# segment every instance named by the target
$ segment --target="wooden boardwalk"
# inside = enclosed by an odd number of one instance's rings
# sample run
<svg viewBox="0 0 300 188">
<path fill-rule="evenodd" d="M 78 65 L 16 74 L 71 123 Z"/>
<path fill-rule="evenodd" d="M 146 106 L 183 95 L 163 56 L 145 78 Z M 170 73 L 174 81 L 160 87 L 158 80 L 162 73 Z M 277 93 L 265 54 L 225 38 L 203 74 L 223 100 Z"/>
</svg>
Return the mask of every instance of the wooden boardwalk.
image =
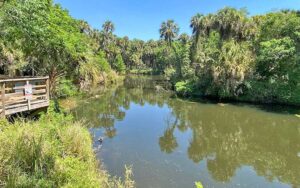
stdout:
<svg viewBox="0 0 300 188">
<path fill-rule="evenodd" d="M 49 77 L 21 77 L 23 78 L 5 79 L 0 79 L 1 96 L 0 97 L 0 111 L 1 117 L 5 117 L 5 116 L 14 114 L 16 113 L 29 111 L 47 107 L 49 106 Z"/>
</svg>

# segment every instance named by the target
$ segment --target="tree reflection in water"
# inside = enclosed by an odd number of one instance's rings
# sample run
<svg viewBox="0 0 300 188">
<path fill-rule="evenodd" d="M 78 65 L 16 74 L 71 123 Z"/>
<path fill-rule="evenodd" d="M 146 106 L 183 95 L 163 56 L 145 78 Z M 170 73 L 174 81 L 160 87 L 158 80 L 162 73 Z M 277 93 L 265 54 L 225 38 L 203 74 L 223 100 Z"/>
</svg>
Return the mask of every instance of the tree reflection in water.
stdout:
<svg viewBox="0 0 300 188">
<path fill-rule="evenodd" d="M 274 114 L 269 114 L 262 112 L 258 113 L 255 108 L 243 108 L 234 106 L 222 107 L 215 105 L 207 104 L 201 105 L 180 101 L 171 101 L 168 106 L 172 109 L 173 115 L 179 119 L 183 125 L 187 125 L 192 131 L 192 137 L 187 152 L 190 159 L 196 163 L 207 159 L 207 167 L 214 179 L 223 182 L 229 181 L 235 174 L 236 170 L 243 166 L 249 166 L 253 167 L 257 174 L 266 178 L 270 181 L 278 179 L 281 182 L 287 183 L 296 187 L 300 187 L 300 158 L 296 155 L 300 150 L 300 125 L 299 119 L 289 116 Z M 165 130 L 171 135 L 169 128 Z M 179 124 L 177 128 L 182 130 Z M 173 127 L 172 132 L 176 131 Z"/>
<path fill-rule="evenodd" d="M 259 176 L 263 176 L 270 181 L 278 180 L 296 187 L 300 187 L 300 158 L 298 154 L 300 151 L 300 122 L 296 117 L 260 111 L 254 107 L 243 107 L 231 105 L 223 107 L 213 104 L 196 103 L 170 98 L 170 94 L 163 92 L 159 92 L 154 89 L 157 83 L 150 79 L 145 77 L 139 77 L 138 79 L 130 78 L 125 79 L 124 86 L 117 86 L 103 91 L 101 97 L 90 100 L 89 104 L 83 104 L 75 111 L 82 117 L 91 121 L 95 128 L 103 128 L 107 136 L 111 138 L 117 135 L 117 131 L 115 127 L 115 123 L 124 119 L 126 115 L 125 111 L 130 108 L 131 103 L 138 104 L 142 106 L 146 104 L 162 106 L 166 104 L 172 112 L 170 116 L 173 121 L 167 121 L 165 130 L 158 141 L 161 151 L 167 153 L 171 153 L 175 151 L 179 144 L 175 136 L 175 130 L 179 130 L 178 134 L 183 133 L 189 130 L 193 133 L 187 151 L 187 156 L 195 163 L 206 161 L 208 170 L 214 179 L 221 182 L 228 182 L 234 177 L 237 170 L 244 166 L 249 166 L 253 168 Z"/>
<path fill-rule="evenodd" d="M 176 139 L 174 135 L 174 131 L 176 127 L 177 123 L 177 119 L 176 118 L 175 122 L 171 122 L 172 120 L 168 117 L 167 121 L 166 119 L 166 123 L 168 126 L 169 127 L 165 130 L 164 135 L 159 138 L 159 143 L 161 150 L 162 151 L 166 153 L 172 153 L 178 146 L 177 140 Z"/>
<path fill-rule="evenodd" d="M 157 83 L 161 83 L 163 81 L 161 79 L 157 79 L 154 81 L 146 77 L 139 77 L 138 79 L 131 77 L 124 80 L 124 85 L 114 85 L 109 88 L 103 88 L 100 96 L 96 98 L 92 98 L 88 101 L 79 101 L 78 107 L 74 111 L 75 116 L 79 119 L 83 119 L 87 120 L 91 124 L 91 128 L 101 128 L 105 129 L 105 133 L 110 139 L 117 135 L 117 130 L 115 129 L 115 125 L 116 121 L 122 121 L 126 115 L 125 111 L 129 109 L 131 103 L 137 104 L 143 107 L 147 103 L 151 105 L 157 105 L 161 107 L 165 104 L 168 99 L 169 94 L 166 92 L 157 91 L 153 91 Z"/>
</svg>

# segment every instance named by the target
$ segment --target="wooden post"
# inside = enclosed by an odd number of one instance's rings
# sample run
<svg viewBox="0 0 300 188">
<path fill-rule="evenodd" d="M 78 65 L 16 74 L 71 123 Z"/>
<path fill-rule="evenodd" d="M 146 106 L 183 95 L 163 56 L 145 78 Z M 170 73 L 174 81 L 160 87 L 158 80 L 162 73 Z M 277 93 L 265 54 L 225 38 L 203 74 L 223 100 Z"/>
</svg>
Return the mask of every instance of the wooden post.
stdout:
<svg viewBox="0 0 300 188">
<path fill-rule="evenodd" d="M 50 98 L 50 89 L 49 76 L 46 80 L 46 98 L 49 102 Z"/>
<path fill-rule="evenodd" d="M 5 82 L 3 82 L 1 90 L 1 94 L 2 108 L 1 117 L 5 117 Z"/>
<path fill-rule="evenodd" d="M 27 99 L 28 103 L 28 110 L 31 110 L 31 102 L 30 98 Z M 27 79 L 26 84 L 27 85 L 29 85 L 29 81 Z"/>
</svg>

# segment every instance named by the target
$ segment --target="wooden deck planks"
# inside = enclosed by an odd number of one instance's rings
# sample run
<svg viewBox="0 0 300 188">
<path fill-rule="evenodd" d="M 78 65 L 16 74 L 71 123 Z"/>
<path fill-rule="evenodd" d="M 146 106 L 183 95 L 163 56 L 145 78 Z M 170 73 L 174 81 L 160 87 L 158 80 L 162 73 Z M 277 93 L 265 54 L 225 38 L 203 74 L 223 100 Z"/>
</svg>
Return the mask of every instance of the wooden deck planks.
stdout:
<svg viewBox="0 0 300 188">
<path fill-rule="evenodd" d="M 41 108 L 48 107 L 50 98 L 49 93 L 49 77 L 45 77 L 31 78 L 25 77 L 27 78 L 22 78 L 10 79 L 0 80 L 0 87 L 1 91 L 0 102 L 0 113 L 2 117 L 7 115 L 11 115 L 16 113 L 29 111 L 34 110 Z M 25 84 L 32 84 L 32 95 L 29 96 L 25 95 Z"/>
<path fill-rule="evenodd" d="M 29 109 L 28 105 L 24 106 L 20 106 L 15 108 L 5 110 L 5 115 L 10 115 L 15 114 L 21 112 L 29 111 L 45 107 L 48 107 L 49 106 L 49 102 L 47 101 L 48 102 L 43 102 L 36 104 L 31 104 L 31 109 Z"/>
</svg>

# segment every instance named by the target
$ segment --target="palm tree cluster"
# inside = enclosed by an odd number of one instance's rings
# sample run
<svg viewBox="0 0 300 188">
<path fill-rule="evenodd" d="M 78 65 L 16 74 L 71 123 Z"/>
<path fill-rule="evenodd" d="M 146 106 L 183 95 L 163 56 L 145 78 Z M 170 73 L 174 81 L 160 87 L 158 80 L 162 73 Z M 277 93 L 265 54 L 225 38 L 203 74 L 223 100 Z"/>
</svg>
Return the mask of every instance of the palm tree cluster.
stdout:
<svg viewBox="0 0 300 188">
<path fill-rule="evenodd" d="M 227 7 L 219 11 L 215 14 L 201 15 L 203 14 L 196 14 L 191 20 L 191 27 L 193 32 L 193 36 L 197 39 L 194 41 L 198 42 L 198 39 L 202 36 L 209 36 L 210 32 L 214 30 L 219 31 L 221 38 L 225 40 L 230 38 L 234 38 L 238 40 L 249 39 L 249 37 L 253 37 L 255 26 L 256 26 L 252 20 L 252 19 L 247 17 L 247 12 L 245 9 L 237 10 L 236 9 Z"/>
</svg>

